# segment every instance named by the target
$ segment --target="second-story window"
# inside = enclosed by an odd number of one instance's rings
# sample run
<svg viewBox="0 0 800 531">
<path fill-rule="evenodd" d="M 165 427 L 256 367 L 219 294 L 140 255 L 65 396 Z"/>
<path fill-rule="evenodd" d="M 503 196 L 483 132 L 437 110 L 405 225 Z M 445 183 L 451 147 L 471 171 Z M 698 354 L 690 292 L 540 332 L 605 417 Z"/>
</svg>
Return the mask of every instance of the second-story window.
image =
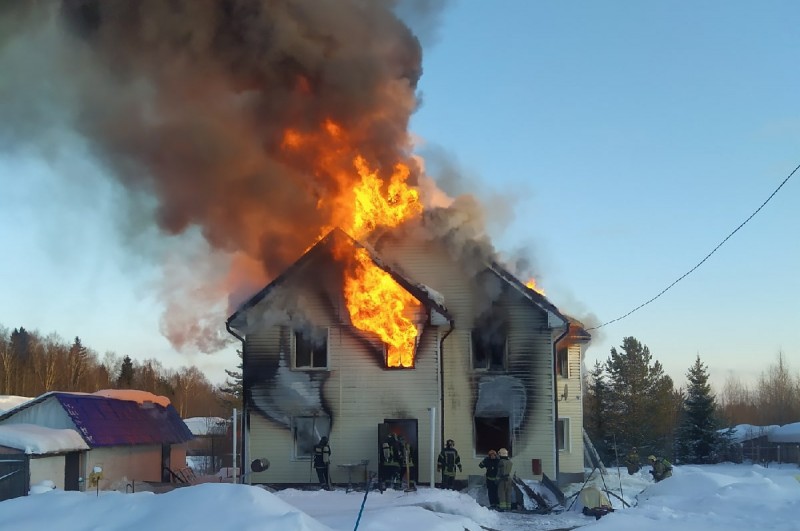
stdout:
<svg viewBox="0 0 800 531">
<path fill-rule="evenodd" d="M 326 369 L 328 366 L 328 328 L 319 328 L 309 331 L 295 331 L 293 334 L 293 368 L 298 369 Z"/>
</svg>

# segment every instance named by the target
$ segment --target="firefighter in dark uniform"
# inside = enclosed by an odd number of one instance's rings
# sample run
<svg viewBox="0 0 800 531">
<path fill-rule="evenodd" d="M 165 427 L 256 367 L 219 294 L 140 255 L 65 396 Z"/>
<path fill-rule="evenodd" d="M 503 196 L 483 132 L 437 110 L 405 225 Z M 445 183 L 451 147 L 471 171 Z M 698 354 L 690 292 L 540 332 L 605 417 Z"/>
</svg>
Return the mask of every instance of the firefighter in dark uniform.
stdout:
<svg viewBox="0 0 800 531">
<path fill-rule="evenodd" d="M 397 438 L 394 433 L 389 433 L 382 444 L 382 450 L 381 457 L 383 464 L 384 476 L 382 479 L 386 488 L 395 487 L 400 483 L 400 456 L 398 453 L 399 447 Z"/>
<path fill-rule="evenodd" d="M 498 496 L 498 471 L 499 461 L 497 453 L 495 450 L 489 450 L 487 455 L 479 464 L 479 468 L 485 468 L 486 470 L 485 476 L 488 498 L 491 509 L 497 509 L 499 501 Z"/>
<path fill-rule="evenodd" d="M 329 472 L 331 450 L 328 442 L 328 438 L 323 435 L 318 444 L 314 446 L 314 468 L 316 469 L 321 487 L 327 490 L 331 490 L 331 486 Z"/>
<path fill-rule="evenodd" d="M 447 439 L 445 448 L 442 449 L 438 457 L 437 469 L 442 472 L 442 488 L 449 489 L 453 489 L 455 480 L 456 467 L 460 473 L 462 469 L 460 457 L 454 446 L 454 441 L 451 439 Z"/>
</svg>

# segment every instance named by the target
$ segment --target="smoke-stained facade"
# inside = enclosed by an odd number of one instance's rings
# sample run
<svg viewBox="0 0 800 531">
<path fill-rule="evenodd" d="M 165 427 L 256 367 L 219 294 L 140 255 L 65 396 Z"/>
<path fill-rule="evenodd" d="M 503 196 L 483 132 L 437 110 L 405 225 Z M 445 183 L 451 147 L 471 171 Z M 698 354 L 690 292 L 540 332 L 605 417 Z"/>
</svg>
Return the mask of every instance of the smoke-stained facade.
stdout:
<svg viewBox="0 0 800 531">
<path fill-rule="evenodd" d="M 375 471 L 379 462 L 378 425 L 387 419 L 408 419 L 419 427 L 418 478 L 427 483 L 429 467 L 444 439 L 454 438 L 464 465 L 464 475 L 481 473 L 477 465 L 489 449 L 508 448 L 518 465 L 520 477 L 534 477 L 529 464 L 536 458 L 549 477 L 583 474 L 583 447 L 573 436 L 560 452 L 557 448 L 559 418 L 554 343 L 567 331 L 567 319 L 543 297 L 528 289 L 496 264 L 487 264 L 475 275 L 476 264 L 460 262 L 436 239 L 416 239 L 416 229 L 385 234 L 372 251 L 381 264 L 395 274 L 420 297 L 424 313 L 416 322 L 424 322 L 412 369 L 387 367 L 379 339 L 350 326 L 341 298 L 341 252 L 330 251 L 330 240 L 349 238 L 336 231 L 310 251 L 296 264 L 231 317 L 230 327 L 244 339 L 244 373 L 249 445 L 247 459 L 268 458 L 272 466 L 267 472 L 250 474 L 253 483 L 305 483 L 308 460 L 303 448 L 325 434 L 336 449 L 334 463 L 356 463 L 367 458 Z M 325 367 L 296 366 L 299 340 L 308 329 L 326 330 Z M 430 450 L 429 408 L 436 408 L 435 449 Z M 570 411 L 569 422 L 580 436 L 581 411 Z M 580 345 L 571 353 L 573 366 L 580 367 Z M 345 481 L 347 476 L 333 468 L 333 482 Z M 310 425 L 307 441 L 297 432 Z M 556 455 L 562 462 L 557 471 Z"/>
</svg>

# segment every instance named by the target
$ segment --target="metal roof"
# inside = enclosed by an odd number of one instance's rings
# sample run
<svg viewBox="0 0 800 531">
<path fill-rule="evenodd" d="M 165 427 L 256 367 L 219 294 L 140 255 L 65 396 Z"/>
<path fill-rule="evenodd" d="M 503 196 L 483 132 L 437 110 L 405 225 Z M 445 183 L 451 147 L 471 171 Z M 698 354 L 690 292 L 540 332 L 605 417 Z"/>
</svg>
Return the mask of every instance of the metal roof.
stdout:
<svg viewBox="0 0 800 531">
<path fill-rule="evenodd" d="M 194 437 L 171 404 L 164 406 L 151 402 L 140 402 L 80 393 L 49 392 L 1 415 L 0 420 L 6 419 L 23 410 L 36 407 L 50 397 L 55 397 L 74 424 L 76 429 L 90 447 L 103 447 L 123 445 L 170 444 L 186 442 Z"/>
</svg>

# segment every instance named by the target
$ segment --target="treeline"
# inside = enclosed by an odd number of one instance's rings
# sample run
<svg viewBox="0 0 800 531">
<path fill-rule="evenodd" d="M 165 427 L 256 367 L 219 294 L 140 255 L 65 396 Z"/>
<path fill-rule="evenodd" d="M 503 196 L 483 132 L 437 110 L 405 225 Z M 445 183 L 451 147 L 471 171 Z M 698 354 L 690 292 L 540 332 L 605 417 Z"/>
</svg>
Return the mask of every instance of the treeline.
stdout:
<svg viewBox="0 0 800 531">
<path fill-rule="evenodd" d="M 0 395 L 12 395 L 35 397 L 48 391 L 92 392 L 104 389 L 137 389 L 168 397 L 182 418 L 201 416 L 228 417 L 237 398 L 232 389 L 213 385 L 195 366 L 185 366 L 175 370 L 167 369 L 157 359 L 134 360 L 128 356 L 121 356 L 109 351 L 101 357 L 77 337 L 69 343 L 56 334 L 43 335 L 36 331 L 29 331 L 22 327 L 11 330 L 0 324 Z"/>
<path fill-rule="evenodd" d="M 596 363 L 587 376 L 584 395 L 584 426 L 604 462 L 619 462 L 633 446 L 644 456 L 654 454 L 684 463 L 711 463 L 734 458 L 736 446 L 731 439 L 732 433 L 725 429 L 741 424 L 768 425 L 800 421 L 800 376 L 792 375 L 780 353 L 776 365 L 765 370 L 752 390 L 735 379 L 728 379 L 718 398 L 712 390 L 707 368 L 698 356 L 687 372 L 687 389 L 677 388 L 646 346 L 633 337 L 625 337 L 619 350 L 612 348 L 608 360 Z"/>
</svg>

